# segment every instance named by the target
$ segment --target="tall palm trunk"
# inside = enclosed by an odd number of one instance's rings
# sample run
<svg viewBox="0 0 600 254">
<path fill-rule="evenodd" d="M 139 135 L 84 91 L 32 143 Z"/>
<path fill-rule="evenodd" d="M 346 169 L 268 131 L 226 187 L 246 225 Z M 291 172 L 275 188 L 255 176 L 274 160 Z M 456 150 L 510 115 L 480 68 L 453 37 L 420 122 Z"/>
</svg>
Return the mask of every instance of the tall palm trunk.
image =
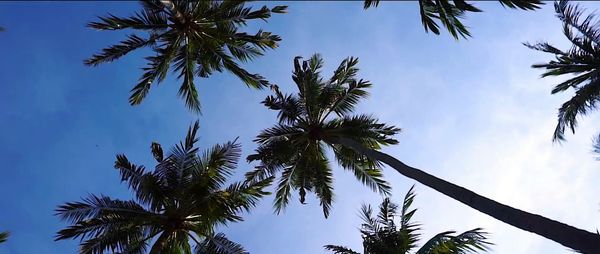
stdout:
<svg viewBox="0 0 600 254">
<path fill-rule="evenodd" d="M 600 253 L 600 235 L 595 234 L 539 215 L 526 212 L 500 203 L 493 200 L 477 194 L 469 190 L 431 175 L 423 171 L 409 166 L 396 159 L 389 155 L 364 147 L 359 143 L 349 139 L 340 138 L 330 141 L 353 149 L 371 158 L 382 162 L 390 166 L 403 175 L 410 178 L 462 203 L 494 218 L 523 230 L 542 236 L 570 248 L 587 254 Z"/>
</svg>

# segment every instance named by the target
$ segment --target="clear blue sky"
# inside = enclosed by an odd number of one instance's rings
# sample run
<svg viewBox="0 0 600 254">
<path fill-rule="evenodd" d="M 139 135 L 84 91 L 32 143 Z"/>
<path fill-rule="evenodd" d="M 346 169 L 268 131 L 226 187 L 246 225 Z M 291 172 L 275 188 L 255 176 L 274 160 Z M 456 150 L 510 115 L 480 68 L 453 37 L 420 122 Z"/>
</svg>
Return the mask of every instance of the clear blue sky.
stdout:
<svg viewBox="0 0 600 254">
<path fill-rule="evenodd" d="M 259 26 L 282 36 L 281 47 L 247 66 L 252 71 L 259 72 L 286 91 L 291 91 L 292 58 L 319 52 L 324 56 L 327 76 L 346 56 L 360 57 L 360 76 L 375 83 L 371 99 L 361 105 L 359 112 L 376 114 L 383 121 L 403 127 L 404 132 L 398 136 L 400 144 L 385 151 L 410 164 L 505 203 L 593 231 L 599 226 L 600 165 L 590 152 L 590 140 L 600 122 L 598 116 L 586 117 L 576 136 L 569 136 L 569 142 L 561 146 L 550 143 L 556 109 L 568 95 L 551 96 L 549 92 L 555 80 L 538 78 L 539 71 L 530 69 L 529 65 L 551 58 L 524 48 L 520 42 L 546 39 L 562 46 L 568 45 L 560 33 L 560 23 L 553 16 L 551 4 L 536 12 L 506 10 L 495 3 L 476 3 L 486 12 L 470 15 L 466 21 L 475 37 L 457 43 L 449 35 L 435 36 L 424 32 L 420 24 L 417 4 L 413 2 L 382 3 L 379 9 L 363 11 L 361 2 L 304 2 L 290 4 L 289 14 L 276 16 L 267 23 L 252 23 L 248 30 L 255 31 Z M 8 30 L 0 34 L 0 175 L 0 230 L 10 230 L 13 234 L 8 242 L 0 246 L 0 253 L 17 254 L 40 253 L 76 253 L 77 241 L 52 241 L 55 232 L 66 225 L 53 216 L 55 207 L 63 202 L 77 200 L 88 193 L 101 193 L 119 198 L 130 198 L 129 193 L 112 167 L 115 153 L 124 153 L 139 164 L 152 165 L 149 144 L 155 140 L 168 147 L 183 138 L 186 128 L 198 117 L 187 112 L 177 95 L 178 82 L 171 79 L 154 88 L 141 106 L 132 107 L 127 104 L 128 92 L 139 76 L 143 53 L 132 54 L 115 63 L 93 68 L 83 66 L 82 60 L 102 48 L 123 38 L 121 33 L 94 31 L 83 26 L 100 14 L 130 14 L 139 6 L 132 2 L 25 2 L 0 2 L 0 24 Z M 381 198 L 355 180 L 350 173 L 337 168 L 335 186 L 337 197 L 331 217 L 325 221 L 315 199 L 302 206 L 294 201 L 284 215 L 272 214 L 272 197 L 266 199 L 241 223 L 233 224 L 222 230 L 253 253 L 323 253 L 323 244 L 341 244 L 360 249 L 358 209 L 363 202 L 376 204 Z M 274 123 L 275 115 L 259 104 L 269 91 L 251 91 L 228 73 L 197 81 L 204 113 L 201 117 L 200 145 L 206 147 L 240 137 L 246 156 L 256 147 L 250 140 L 262 129 Z M 564 253 L 565 247 L 497 222 L 423 186 L 417 185 L 416 219 L 423 224 L 425 238 L 446 230 L 462 231 L 482 226 L 492 233 L 493 253 Z M 400 200 L 413 182 L 386 170 L 386 176 L 393 186 L 395 200 Z M 238 177 L 252 166 L 241 160 Z M 586 7 L 598 9 L 600 4 L 587 2 Z"/>
</svg>

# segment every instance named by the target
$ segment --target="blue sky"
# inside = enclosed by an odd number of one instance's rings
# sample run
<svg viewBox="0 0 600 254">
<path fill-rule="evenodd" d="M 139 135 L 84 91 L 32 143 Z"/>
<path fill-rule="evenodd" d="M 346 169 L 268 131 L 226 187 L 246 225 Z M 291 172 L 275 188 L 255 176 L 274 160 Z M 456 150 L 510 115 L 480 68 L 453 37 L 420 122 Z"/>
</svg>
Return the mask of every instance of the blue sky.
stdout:
<svg viewBox="0 0 600 254">
<path fill-rule="evenodd" d="M 550 89 L 556 79 L 539 79 L 540 72 L 529 68 L 530 64 L 548 60 L 550 56 L 528 50 L 520 42 L 545 39 L 563 47 L 567 46 L 550 4 L 538 12 L 508 11 L 495 3 L 477 3 L 485 12 L 467 16 L 474 38 L 457 42 L 448 35 L 435 36 L 424 32 L 420 24 L 417 4 L 413 2 L 385 2 L 377 9 L 363 11 L 360 2 L 301 2 L 290 4 L 289 14 L 274 16 L 269 23 L 256 22 L 247 27 L 250 32 L 260 27 L 283 36 L 282 46 L 246 67 L 262 74 L 285 91 L 292 91 L 292 57 L 321 53 L 326 61 L 324 74 L 329 74 L 347 56 L 359 56 L 360 77 L 373 81 L 372 97 L 360 106 L 358 112 L 375 114 L 383 121 L 403 128 L 398 145 L 384 150 L 409 164 L 499 201 L 592 231 L 599 227 L 600 164 L 590 152 L 590 139 L 596 132 L 600 119 L 597 114 L 586 117 L 575 135 L 562 145 L 551 143 L 557 107 L 569 94 L 550 96 Z M 129 198 L 129 193 L 112 167 L 115 153 L 125 153 L 136 163 L 153 165 L 148 145 L 155 140 L 167 147 L 183 138 L 187 126 L 199 117 L 189 113 L 177 97 L 178 82 L 172 78 L 153 88 L 143 105 L 132 107 L 127 104 L 128 92 L 140 75 L 142 52 L 130 55 L 112 64 L 92 68 L 83 66 L 82 60 L 104 47 L 121 39 L 123 34 L 85 29 L 84 24 L 105 13 L 128 14 L 136 10 L 138 4 L 131 2 L 25 2 L 1 2 L 0 7 L 0 24 L 8 29 L 0 35 L 0 130 L 0 161 L 3 166 L 0 181 L 0 229 L 12 231 L 11 239 L 0 247 L 0 253 L 76 253 L 77 241 L 52 241 L 55 232 L 66 225 L 53 216 L 55 207 L 63 202 L 77 200 L 88 193 L 101 193 L 119 198 Z M 377 204 L 381 198 L 355 180 L 351 174 L 338 168 L 335 172 L 336 201 L 330 218 L 325 221 L 316 201 L 311 198 L 306 206 L 293 202 L 283 215 L 272 214 L 272 197 L 267 198 L 243 221 L 223 229 L 231 239 L 241 243 L 252 253 L 324 253 L 323 244 L 341 244 L 360 249 L 358 208 L 363 203 Z M 259 104 L 269 91 L 251 91 L 228 73 L 197 81 L 204 113 L 201 117 L 200 145 L 205 148 L 239 137 L 246 156 L 256 147 L 250 140 L 262 129 L 274 123 L 275 115 Z M 492 233 L 493 253 L 566 253 L 567 249 L 555 243 L 496 221 L 423 186 L 416 184 L 418 213 L 415 218 L 423 224 L 425 238 L 446 230 L 463 231 L 481 226 Z M 386 176 L 393 186 L 394 199 L 399 201 L 414 182 L 386 169 Z M 252 167 L 242 160 L 238 169 L 238 177 Z M 600 3 L 585 3 L 588 8 L 599 9 Z"/>
</svg>

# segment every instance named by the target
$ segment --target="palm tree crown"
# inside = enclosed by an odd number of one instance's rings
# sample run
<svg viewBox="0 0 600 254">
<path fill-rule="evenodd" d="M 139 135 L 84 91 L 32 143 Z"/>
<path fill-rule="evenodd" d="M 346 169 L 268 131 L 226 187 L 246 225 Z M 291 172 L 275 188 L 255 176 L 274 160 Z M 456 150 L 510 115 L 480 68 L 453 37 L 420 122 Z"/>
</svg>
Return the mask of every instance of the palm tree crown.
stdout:
<svg viewBox="0 0 600 254">
<path fill-rule="evenodd" d="M 178 93 L 185 101 L 187 107 L 196 112 L 200 112 L 200 103 L 198 99 L 198 92 L 194 83 L 194 76 L 209 77 L 214 71 L 221 72 L 226 69 L 237 76 L 247 85 L 254 88 L 262 88 L 268 85 L 268 81 L 258 74 L 252 74 L 239 66 L 239 62 L 247 62 L 263 54 L 266 49 L 278 47 L 279 36 L 260 30 L 253 34 L 238 31 L 240 27 L 246 25 L 247 21 L 257 19 L 267 20 L 274 13 L 285 13 L 287 6 L 277 6 L 270 9 L 265 6 L 257 10 L 245 6 L 245 1 L 228 0 L 224 1 L 148 0 L 142 2 L 143 8 L 131 17 L 119 17 L 112 15 L 100 17 L 100 21 L 88 23 L 89 27 L 102 30 L 116 30 L 133 29 L 141 34 L 131 34 L 124 40 L 103 50 L 85 61 L 86 65 L 96 66 L 102 63 L 113 61 L 137 49 L 148 47 L 153 51 L 153 55 L 146 57 L 147 65 L 138 83 L 131 91 L 130 104 L 135 105 L 142 102 L 154 82 L 161 83 L 172 66 L 174 72 L 178 72 L 178 78 L 184 78 Z"/>
<path fill-rule="evenodd" d="M 234 141 L 215 146 L 199 155 L 195 146 L 198 122 L 190 128 L 184 141 L 172 148 L 168 155 L 164 156 L 160 144 L 153 143 L 151 147 L 152 153 L 158 163 L 153 171 L 148 171 L 143 167 L 131 163 L 125 155 L 118 155 L 115 164 L 121 175 L 121 181 L 126 182 L 135 195 L 135 199 L 126 201 L 115 199 L 105 196 L 90 195 L 82 201 L 65 203 L 56 210 L 61 219 L 73 224 L 57 233 L 56 240 L 79 238 L 83 241 L 80 246 L 80 253 L 145 253 L 149 243 L 153 241 L 150 253 L 192 253 L 189 241 L 193 240 L 196 244 L 194 253 L 235 254 L 246 253 L 241 246 L 228 240 L 223 234 L 214 232 L 215 226 L 242 220 L 240 213 L 254 207 L 260 198 L 269 193 L 262 190 L 274 180 L 270 177 L 260 181 L 249 181 L 242 183 L 234 183 L 224 188 L 224 184 L 235 168 L 240 155 L 240 145 Z"/>
<path fill-rule="evenodd" d="M 463 25 L 462 20 L 467 12 L 480 12 L 482 11 L 464 0 L 419 0 L 420 13 L 421 19 L 424 29 L 428 32 L 430 31 L 437 35 L 440 35 L 440 26 L 436 20 L 439 20 L 442 24 L 455 39 L 459 39 L 459 37 L 466 38 L 471 36 L 467 26 Z M 533 10 L 539 9 L 543 3 L 541 0 L 498 0 L 504 6 L 512 9 Z M 378 6 L 381 0 L 364 0 L 364 9 Z"/>
<path fill-rule="evenodd" d="M 270 109 L 278 111 L 279 120 L 276 125 L 261 132 L 255 140 L 259 145 L 255 154 L 248 156 L 249 161 L 259 160 L 260 164 L 257 169 L 246 174 L 248 180 L 258 180 L 270 177 L 281 170 L 281 175 L 277 188 L 275 203 L 275 208 L 278 213 L 289 203 L 292 190 L 298 190 L 301 204 L 305 202 L 306 192 L 314 192 L 319 199 L 325 216 L 327 217 L 333 200 L 332 175 L 331 167 L 325 152 L 327 147 L 331 148 L 338 163 L 345 169 L 352 171 L 358 179 L 366 185 L 384 194 L 390 193 L 390 186 L 383 178 L 380 163 L 350 149 L 333 143 L 332 140 L 340 137 L 354 140 L 369 148 L 378 149 L 383 145 L 397 144 L 397 140 L 391 138 L 401 130 L 393 126 L 380 123 L 371 115 L 351 115 L 357 103 L 368 95 L 366 89 L 372 86 L 367 80 L 356 79 L 358 59 L 350 57 L 343 61 L 329 80 L 324 80 L 319 73 L 324 60 L 316 53 L 308 60 L 300 62 L 300 56 L 294 59 L 293 79 L 298 89 L 298 94 L 282 94 L 276 85 L 272 87 L 276 95 L 267 97 L 262 103 Z"/>
<path fill-rule="evenodd" d="M 406 195 L 399 213 L 397 204 L 391 202 L 389 198 L 385 198 L 379 207 L 379 212 L 377 216 L 373 216 L 373 210 L 370 205 L 363 205 L 361 209 L 361 217 L 364 222 L 361 227 L 361 233 L 363 241 L 363 254 L 405 254 L 409 253 L 424 254 L 436 254 L 453 253 L 457 254 L 481 251 L 486 251 L 491 243 L 487 242 L 487 233 L 478 228 L 467 231 L 455 236 L 455 231 L 448 231 L 437 234 L 426 242 L 421 248 L 414 252 L 420 237 L 419 230 L 419 224 L 410 221 L 417 210 L 410 208 L 415 196 L 413 191 L 414 185 Z M 360 253 L 343 246 L 329 245 L 325 245 L 326 249 L 338 254 L 358 254 Z M 394 221 L 399 216 L 399 225 Z"/>
<path fill-rule="evenodd" d="M 552 94 L 566 91 L 572 88 L 575 92 L 574 96 L 560 107 L 558 111 L 558 123 L 555 129 L 553 137 L 555 141 L 565 140 L 564 133 L 567 127 L 574 133 L 577 125 L 577 117 L 597 108 L 597 104 L 600 99 L 600 24 L 595 22 L 594 15 L 590 15 L 581 21 L 583 10 L 577 5 L 572 5 L 565 1 L 555 2 L 555 9 L 557 16 L 563 23 L 563 33 L 572 44 L 571 48 L 565 51 L 559 49 L 546 42 L 534 44 L 524 44 L 532 49 L 554 54 L 556 59 L 543 64 L 535 64 L 531 67 L 546 69 L 542 77 L 570 74 L 575 76 L 556 85 L 552 91 Z"/>
</svg>

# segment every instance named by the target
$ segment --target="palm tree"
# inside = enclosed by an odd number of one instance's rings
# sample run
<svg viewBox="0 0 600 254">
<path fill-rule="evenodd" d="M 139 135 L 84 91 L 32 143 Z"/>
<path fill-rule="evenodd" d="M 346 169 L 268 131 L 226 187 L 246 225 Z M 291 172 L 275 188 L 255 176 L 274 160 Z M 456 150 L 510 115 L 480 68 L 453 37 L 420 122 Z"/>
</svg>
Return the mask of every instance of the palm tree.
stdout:
<svg viewBox="0 0 600 254">
<path fill-rule="evenodd" d="M 80 253 L 145 253 L 151 241 L 152 243 L 149 253 L 191 253 L 190 240 L 196 244 L 194 253 L 231 254 L 247 253 L 242 246 L 227 239 L 224 234 L 213 232 L 216 226 L 243 220 L 240 213 L 249 210 L 256 205 L 260 198 L 271 193 L 263 191 L 264 187 L 272 183 L 272 178 L 252 182 L 234 183 L 223 189 L 224 184 L 235 168 L 241 152 L 240 147 L 235 141 L 215 146 L 199 155 L 195 146 L 198 121 L 189 130 L 184 141 L 172 148 L 165 158 L 160 144 L 152 143 L 151 148 L 152 154 L 158 163 L 153 171 L 148 171 L 142 166 L 132 164 L 125 155 L 117 155 L 115 168 L 119 170 L 122 182 L 126 182 L 135 195 L 135 199 L 126 201 L 115 199 L 102 195 L 91 195 L 79 202 L 68 202 L 58 207 L 57 214 L 61 219 L 73 224 L 57 233 L 56 240 L 81 238 Z"/>
<path fill-rule="evenodd" d="M 270 96 L 263 102 L 268 108 L 278 111 L 279 123 L 273 127 L 263 131 L 256 139 L 259 145 L 255 154 L 248 157 L 250 161 L 257 160 L 261 161 L 256 170 L 247 174 L 249 180 L 259 180 L 282 171 L 276 195 L 276 211 L 288 203 L 291 188 L 298 189 L 301 195 L 307 191 L 314 191 L 321 200 L 324 211 L 328 211 L 333 194 L 330 185 L 332 178 L 326 156 L 323 152 L 323 146 L 331 147 L 338 162 L 342 167 L 352 170 L 362 182 L 385 193 L 389 186 L 383 179 L 380 168 L 380 162 L 387 164 L 399 173 L 483 213 L 522 230 L 537 234 L 584 253 L 596 253 L 600 248 L 600 236 L 542 216 L 530 213 L 505 205 L 405 164 L 391 156 L 378 151 L 382 145 L 398 143 L 392 136 L 398 133 L 398 128 L 380 123 L 370 115 L 349 116 L 357 102 L 366 96 L 366 88 L 371 87 L 368 82 L 353 79 L 359 69 L 353 68 L 357 60 L 352 58 L 346 61 L 335 71 L 333 80 L 322 81 L 319 71 L 322 63 L 320 57 L 314 56 L 309 60 L 299 64 L 298 57 L 294 61 L 295 69 L 293 78 L 299 89 L 298 95 L 284 95 L 275 88 L 275 96 Z M 333 111 L 337 117 L 328 114 Z"/>
<path fill-rule="evenodd" d="M 420 237 L 419 230 L 420 225 L 410 221 L 417 210 L 409 208 L 413 202 L 415 195 L 413 191 L 414 185 L 405 196 L 400 212 L 398 213 L 398 205 L 385 198 L 379 207 L 379 212 L 377 216 L 373 216 L 373 210 L 371 206 L 363 205 L 360 212 L 363 223 L 360 230 L 363 241 L 363 254 L 405 254 L 409 253 L 424 254 L 453 253 L 460 254 L 481 251 L 486 251 L 491 243 L 487 242 L 487 233 L 481 229 L 477 228 L 455 235 L 455 231 L 448 231 L 440 233 L 431 238 L 420 248 L 416 252 L 412 252 L 417 246 Z M 326 245 L 326 249 L 338 254 L 359 254 L 359 252 L 354 251 L 344 246 Z M 399 226 L 395 221 L 396 217 L 399 217 Z"/>
<path fill-rule="evenodd" d="M 9 236 L 10 236 L 10 232 L 6 231 L 2 232 L 0 232 L 0 243 L 6 242 Z"/>
<path fill-rule="evenodd" d="M 388 195 L 391 187 L 383 178 L 380 163 L 345 147 L 329 142 L 325 137 L 340 136 L 357 140 L 367 147 L 379 150 L 380 146 L 398 143 L 390 137 L 399 132 L 398 128 L 380 123 L 371 115 L 351 115 L 357 102 L 368 95 L 367 89 L 372 85 L 368 81 L 356 78 L 358 59 L 350 57 L 343 61 L 329 80 L 323 80 L 319 73 L 324 60 L 316 53 L 308 60 L 300 63 L 300 56 L 294 59 L 293 79 L 300 92 L 296 95 L 285 95 L 274 85 L 275 95 L 267 97 L 263 103 L 270 109 L 279 111 L 279 123 L 273 127 L 262 131 L 255 141 L 259 143 L 256 154 L 248 156 L 248 161 L 261 160 L 261 165 L 255 170 L 247 173 L 247 178 L 252 181 L 264 179 L 272 176 L 281 170 L 281 177 L 277 187 L 275 207 L 278 214 L 288 205 L 291 195 L 292 189 L 299 192 L 300 202 L 304 204 L 306 192 L 314 192 L 320 201 L 325 217 L 328 216 L 333 201 L 332 170 L 326 155 L 326 148 L 331 148 L 338 163 L 345 169 L 353 172 L 357 179 L 372 189 Z"/>
<path fill-rule="evenodd" d="M 285 13 L 287 6 L 277 6 L 270 9 L 265 6 L 256 10 L 245 6 L 246 1 L 228 0 L 224 1 L 148 0 L 142 2 L 142 9 L 130 17 L 120 17 L 112 15 L 100 17 L 100 21 L 88 23 L 88 27 L 103 30 L 124 30 L 129 29 L 139 32 L 129 36 L 124 40 L 103 50 L 85 61 L 86 65 L 94 66 L 116 60 L 135 50 L 142 48 L 149 48 L 154 52 L 146 58 L 147 64 L 137 86 L 132 89 L 129 101 L 132 106 L 142 102 L 154 82 L 159 83 L 164 80 L 170 68 L 183 80 L 179 93 L 188 108 L 196 112 L 200 112 L 200 104 L 194 80 L 195 76 L 206 78 L 214 72 L 228 71 L 239 77 L 248 87 L 261 88 L 268 86 L 268 81 L 258 74 L 252 74 L 238 65 L 263 55 L 266 49 L 278 47 L 279 36 L 260 30 L 253 34 L 239 31 L 240 27 L 245 26 L 248 21 L 258 19 L 267 20 L 274 13 Z"/>
<path fill-rule="evenodd" d="M 575 91 L 575 95 L 558 109 L 558 123 L 555 129 L 553 137 L 554 141 L 565 141 L 564 132 L 567 127 L 574 133 L 577 125 L 577 117 L 597 108 L 597 103 L 600 99 L 600 24 L 594 22 L 594 16 L 590 15 L 581 21 L 583 10 L 577 5 L 572 5 L 565 1 L 561 1 L 554 4 L 556 15 L 563 23 L 563 32 L 565 36 L 572 44 L 571 48 L 565 51 L 559 49 L 546 42 L 534 44 L 524 43 L 528 47 L 540 51 L 554 54 L 556 59 L 543 64 L 533 64 L 533 68 L 547 69 L 541 77 L 560 76 L 568 74 L 574 76 L 556 85 L 552 91 L 552 95 L 572 89 Z"/>
<path fill-rule="evenodd" d="M 442 24 L 455 39 L 459 39 L 459 36 L 465 38 L 470 37 L 471 35 L 467 27 L 461 21 L 467 12 L 480 12 L 482 11 L 464 0 L 419 0 L 420 14 L 422 23 L 426 32 L 430 31 L 437 35 L 440 35 L 440 26 L 436 20 L 439 20 Z M 499 0 L 501 5 L 512 9 L 531 10 L 535 10 L 541 8 L 542 2 L 541 0 Z M 381 0 L 364 0 L 364 9 L 378 6 Z"/>
</svg>

